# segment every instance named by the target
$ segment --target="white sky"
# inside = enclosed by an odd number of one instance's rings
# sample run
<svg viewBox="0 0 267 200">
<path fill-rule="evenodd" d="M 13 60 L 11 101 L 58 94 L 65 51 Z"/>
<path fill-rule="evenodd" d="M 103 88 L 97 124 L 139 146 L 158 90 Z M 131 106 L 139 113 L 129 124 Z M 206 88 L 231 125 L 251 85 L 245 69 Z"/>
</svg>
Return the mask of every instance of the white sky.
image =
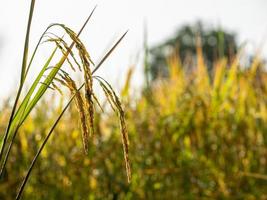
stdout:
<svg viewBox="0 0 267 200">
<path fill-rule="evenodd" d="M 144 21 L 146 21 L 148 26 L 148 41 L 150 46 L 161 42 L 165 39 L 172 35 L 179 26 L 189 22 L 194 22 L 199 19 L 203 20 L 213 26 L 221 25 L 223 27 L 238 34 L 238 42 L 249 41 L 251 50 L 256 49 L 267 34 L 267 0 L 159 0 L 74 0 L 37 0 L 32 26 L 31 39 L 32 46 L 36 43 L 44 29 L 51 23 L 56 22 L 63 23 L 77 31 L 94 6 L 98 5 L 96 12 L 81 37 L 95 61 L 102 56 L 107 47 L 126 30 L 130 30 L 126 38 L 116 51 L 102 67 L 98 73 L 102 75 L 114 85 L 118 86 L 123 83 L 125 73 L 128 67 L 136 62 L 137 55 L 141 52 L 143 43 L 143 33 Z M 0 44 L 3 44 L 0 48 L 0 98 L 13 93 L 19 81 L 19 77 L 22 53 L 30 0 L 25 1 L 17 0 L 1 0 L 0 7 Z M 141 74 L 141 69 L 139 65 L 135 71 L 135 75 L 133 81 L 135 86 L 140 85 L 142 81 Z M 39 51 L 39 56 L 45 60 L 50 50 L 44 48 Z M 34 67 L 34 71 L 38 72 L 44 61 Z M 265 44 L 263 54 L 267 57 L 267 49 Z"/>
</svg>

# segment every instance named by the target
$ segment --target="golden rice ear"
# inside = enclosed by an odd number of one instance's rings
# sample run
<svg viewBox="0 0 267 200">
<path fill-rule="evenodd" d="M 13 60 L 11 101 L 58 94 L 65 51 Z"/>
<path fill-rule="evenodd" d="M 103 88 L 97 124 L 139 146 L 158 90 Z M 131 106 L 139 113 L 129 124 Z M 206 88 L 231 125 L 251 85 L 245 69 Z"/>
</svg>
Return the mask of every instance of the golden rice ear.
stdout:
<svg viewBox="0 0 267 200">
<path fill-rule="evenodd" d="M 85 60 L 84 59 L 84 63 L 83 67 L 84 71 L 85 89 L 85 101 L 87 117 L 90 129 L 90 135 L 92 136 L 94 133 L 94 113 L 93 96 L 93 83 L 92 76 L 89 64 L 90 63 Z"/>
<path fill-rule="evenodd" d="M 86 58 L 82 58 L 83 62 L 84 75 L 85 87 L 85 96 L 87 111 L 89 123 L 90 129 L 90 135 L 93 135 L 94 133 L 94 114 L 93 97 L 93 85 L 92 74 L 90 68 L 90 64 Z"/>
<path fill-rule="evenodd" d="M 80 55 L 81 59 L 87 58 L 84 60 L 88 60 L 89 62 L 90 63 L 94 65 L 93 61 L 92 61 L 90 56 L 84 45 L 78 37 L 78 35 L 76 33 L 66 26 L 62 24 L 57 24 L 62 27 L 72 40 L 74 43 Z"/>
<path fill-rule="evenodd" d="M 77 88 L 75 82 L 66 74 L 62 75 L 60 74 L 58 75 L 62 78 L 55 78 L 55 80 L 62 84 L 64 86 L 68 88 L 73 95 L 75 95 L 74 98 L 76 107 L 79 114 L 81 129 L 82 133 L 82 137 L 85 154 L 89 154 L 88 153 L 89 146 L 88 148 L 89 140 L 89 128 L 87 123 L 86 108 L 81 92 Z"/>
<path fill-rule="evenodd" d="M 119 116 L 121 132 L 122 140 L 124 155 L 125 164 L 127 176 L 128 183 L 131 179 L 131 171 L 129 155 L 129 144 L 128 133 L 125 121 L 125 114 L 120 101 L 118 97 L 115 92 L 111 86 L 106 80 L 101 77 L 97 76 L 94 76 L 95 79 L 99 81 L 100 85 L 102 88 L 108 99 L 110 99 L 111 106 L 113 103 L 115 107 Z"/>
<path fill-rule="evenodd" d="M 87 95 L 86 101 L 87 99 L 86 104 L 86 108 L 88 112 L 86 112 L 87 114 L 87 121 L 88 119 L 90 130 L 89 128 L 90 132 L 90 136 L 94 135 L 94 107 L 93 103 L 92 94 L 89 94 L 87 92 L 86 97 Z M 87 96 L 89 95 L 89 97 Z"/>
<path fill-rule="evenodd" d="M 130 182 L 131 178 L 131 170 L 129 156 L 129 144 L 128 131 L 126 125 L 125 118 L 125 114 L 120 101 L 118 97 L 114 91 L 109 84 L 111 91 L 112 89 L 113 93 L 116 103 L 119 114 L 121 130 L 122 140 L 124 152 L 124 156 L 126 169 L 127 173 L 128 182 Z"/>
<path fill-rule="evenodd" d="M 109 86 L 104 88 L 108 89 L 109 93 L 111 93 L 112 101 L 112 103 L 113 101 L 117 109 L 118 113 L 122 118 L 123 119 L 125 119 L 124 112 L 123 108 L 122 107 L 121 102 L 115 91 L 114 91 L 112 87 L 106 80 L 101 77 L 98 78 L 104 81 L 104 85 L 107 84 L 105 85 Z M 128 133 L 127 136 L 127 143 L 129 143 L 128 138 Z"/>
<path fill-rule="evenodd" d="M 82 130 L 82 134 L 84 149 L 86 154 L 88 154 L 88 150 L 89 136 L 89 128 L 87 122 L 87 118 L 85 108 L 86 110 L 85 104 L 82 97 L 81 92 L 77 90 L 77 88 L 75 84 L 72 80 L 70 80 L 72 85 L 72 93 L 75 94 L 76 94 L 75 100 L 76 104 L 80 117 L 80 121 Z"/>
</svg>

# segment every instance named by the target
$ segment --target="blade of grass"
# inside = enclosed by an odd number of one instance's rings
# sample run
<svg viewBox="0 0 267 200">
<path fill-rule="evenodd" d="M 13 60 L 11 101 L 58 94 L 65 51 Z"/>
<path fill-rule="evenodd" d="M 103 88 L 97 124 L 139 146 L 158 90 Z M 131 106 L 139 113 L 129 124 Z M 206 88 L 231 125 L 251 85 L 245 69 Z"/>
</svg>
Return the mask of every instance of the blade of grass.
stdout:
<svg viewBox="0 0 267 200">
<path fill-rule="evenodd" d="M 27 64 L 28 53 L 29 45 L 29 41 L 31 25 L 32 22 L 33 12 L 35 4 L 35 0 L 32 0 L 31 3 L 30 11 L 29 15 L 29 19 L 28 22 L 26 35 L 24 47 L 24 52 L 22 64 L 21 79 L 21 84 L 22 86 L 25 80 L 25 75 Z"/>
<path fill-rule="evenodd" d="M 37 86 L 44 74 L 47 68 L 50 64 L 50 63 L 56 52 L 57 48 L 58 47 L 56 47 L 48 59 L 43 67 L 39 73 L 37 77 L 31 86 L 29 90 L 19 107 L 13 120 L 10 131 L 12 134 L 12 127 L 13 129 L 16 125 L 15 123 L 18 121 L 20 121 L 19 126 L 23 123 L 25 119 L 21 119 L 31 97 Z"/>
<path fill-rule="evenodd" d="M 3 153 L 4 151 L 8 136 L 11 125 L 17 106 L 22 90 L 24 83 L 24 79 L 25 71 L 27 63 L 28 48 L 29 42 L 29 37 L 30 33 L 31 25 L 33 14 L 35 4 L 35 0 L 32 0 L 31 3 L 29 15 L 27 28 L 24 46 L 24 50 L 23 57 L 21 73 L 21 78 L 18 91 L 15 100 L 11 113 L 7 127 L 4 135 L 3 142 L 0 148 L 0 162 L 2 159 Z"/>
</svg>

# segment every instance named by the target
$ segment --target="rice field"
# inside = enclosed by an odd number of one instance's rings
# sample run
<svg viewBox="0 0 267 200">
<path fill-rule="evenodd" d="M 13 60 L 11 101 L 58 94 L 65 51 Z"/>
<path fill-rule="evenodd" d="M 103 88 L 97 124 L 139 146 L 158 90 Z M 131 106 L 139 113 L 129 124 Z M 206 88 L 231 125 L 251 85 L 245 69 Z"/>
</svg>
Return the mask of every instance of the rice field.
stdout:
<svg viewBox="0 0 267 200">
<path fill-rule="evenodd" d="M 63 24 L 53 24 L 46 29 L 32 55 L 28 57 L 28 51 L 31 22 L 35 1 L 32 0 L 21 70 L 21 78 L 16 95 L 1 101 L 0 116 L 1 162 L 0 199 L 75 199 L 189 199 L 236 199 L 267 200 L 267 73 L 260 57 L 256 56 L 249 66 L 243 66 L 241 61 L 242 49 L 230 60 L 222 58 L 213 63 L 213 70 L 209 72 L 206 66 L 201 47 L 197 46 L 196 64 L 188 74 L 177 54 L 166 57 L 169 78 L 159 78 L 142 87 L 138 95 L 134 92 L 131 84 L 134 68 L 129 69 L 124 86 L 121 90 L 116 90 L 103 78 L 94 74 L 124 38 L 127 32 L 121 36 L 98 64 L 93 62 L 88 51 L 79 37 L 88 22 L 94 9 L 78 33 Z M 28 90 L 24 85 L 36 52 L 43 42 L 53 45 L 50 57 L 41 64 L 43 66 Z M 49 32 L 55 26 L 60 27 L 66 36 L 62 37 Z M 78 73 L 80 80 L 73 79 L 72 73 Z M 99 100 L 98 94 L 104 95 L 103 99 Z M 61 56 L 58 60 L 56 54 Z"/>
</svg>

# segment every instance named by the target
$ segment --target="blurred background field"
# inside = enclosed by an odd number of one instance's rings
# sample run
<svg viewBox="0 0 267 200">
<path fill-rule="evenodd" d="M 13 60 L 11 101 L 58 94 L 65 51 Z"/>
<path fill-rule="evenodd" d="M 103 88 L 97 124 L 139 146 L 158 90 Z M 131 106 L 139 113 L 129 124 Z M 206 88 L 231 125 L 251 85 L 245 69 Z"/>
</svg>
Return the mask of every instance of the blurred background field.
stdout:
<svg viewBox="0 0 267 200">
<path fill-rule="evenodd" d="M 79 117 L 73 102 L 58 125 L 43 151 L 29 179 L 22 198 L 31 200 L 42 199 L 90 200 L 97 199 L 174 199 L 189 200 L 202 199 L 267 200 L 267 72 L 264 42 L 252 51 L 247 52 L 246 48 L 250 41 L 238 41 L 238 35 L 220 26 L 215 27 L 200 21 L 183 25 L 171 36 L 154 45 L 149 44 L 149 23 L 143 27 L 141 47 L 138 58 L 131 60 L 132 65 L 118 66 L 120 78 L 123 82 L 116 90 L 125 111 L 127 127 L 129 132 L 130 150 L 129 154 L 132 170 L 132 181 L 127 183 L 118 116 L 114 113 L 106 100 L 100 99 L 105 112 L 95 106 L 95 134 L 90 138 L 88 155 L 84 154 Z M 3 177 L 0 181 L 0 200 L 10 200 L 15 198 L 19 186 L 37 150 L 70 96 L 50 90 L 49 94 L 45 96 L 19 130 L 18 135 Z M 9 90 L 10 95 L 2 95 L 0 106 L 0 136 L 4 133 L 12 107 L 13 97 Z M 110 73 L 114 68 L 103 74 L 107 80 L 116 78 L 116 74 Z M 0 49 L 7 42 L 4 37 L 0 37 Z M 104 96 L 96 86 L 97 94 Z M 126 61 L 128 56 L 122 56 Z"/>
<path fill-rule="evenodd" d="M 95 126 L 97 131 L 90 143 L 88 156 L 84 156 L 81 139 L 81 134 L 78 126 L 79 120 L 77 112 L 71 107 L 57 128 L 53 136 L 45 148 L 28 184 L 24 195 L 24 199 L 263 199 L 267 199 L 267 133 L 267 74 L 260 60 L 256 55 L 249 67 L 244 68 L 239 61 L 239 56 L 234 55 L 231 61 L 224 56 L 214 62 L 212 70 L 208 71 L 206 66 L 202 48 L 196 44 L 195 65 L 189 70 L 183 67 L 183 63 L 177 54 L 170 54 L 166 60 L 166 78 L 160 76 L 153 80 L 150 78 L 138 95 L 131 88 L 131 75 L 134 68 L 130 68 L 124 86 L 120 91 L 123 104 L 126 110 L 126 119 L 129 130 L 130 148 L 130 158 L 132 165 L 132 181 L 128 185 L 124 169 L 122 148 L 118 125 L 116 116 L 107 110 L 106 114 L 97 111 Z M 26 122 L 19 132 L 4 179 L 0 185 L 0 199 L 12 199 L 23 175 L 52 122 L 63 107 L 63 97 L 57 107 L 52 103 L 58 98 L 54 95 L 41 102 L 35 112 Z M 0 121 L 0 132 L 4 131 L 9 111 L 9 98 L 1 108 Z"/>
</svg>

